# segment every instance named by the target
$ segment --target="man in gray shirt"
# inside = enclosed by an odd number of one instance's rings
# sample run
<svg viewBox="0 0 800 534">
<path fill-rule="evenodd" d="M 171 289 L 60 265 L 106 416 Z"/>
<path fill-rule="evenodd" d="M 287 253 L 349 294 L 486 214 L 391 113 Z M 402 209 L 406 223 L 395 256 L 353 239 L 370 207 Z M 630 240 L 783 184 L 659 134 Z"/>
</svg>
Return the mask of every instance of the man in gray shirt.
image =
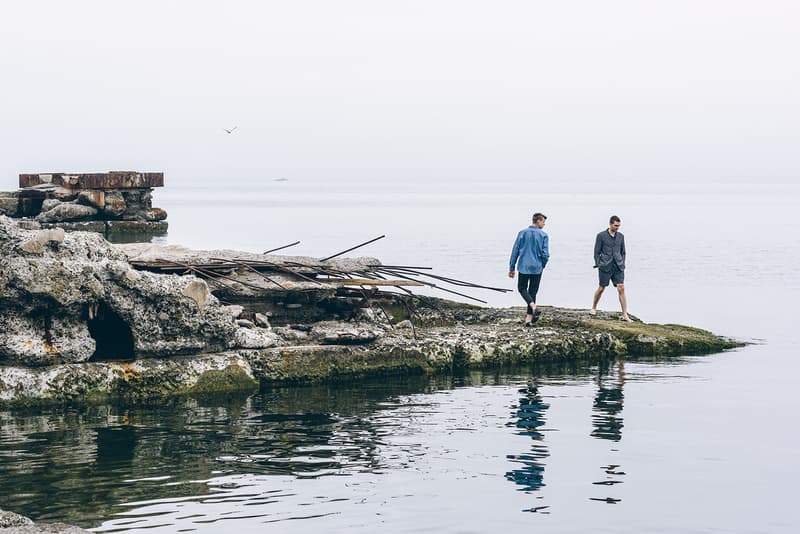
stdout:
<svg viewBox="0 0 800 534">
<path fill-rule="evenodd" d="M 621 224 L 619 216 L 614 215 L 609 218 L 609 228 L 599 233 L 596 238 L 594 250 L 594 267 L 598 268 L 599 280 L 599 286 L 594 295 L 592 307 L 590 313 L 595 316 L 599 301 L 606 287 L 612 282 L 617 289 L 622 310 L 621 320 L 630 322 L 627 312 L 627 304 L 624 286 L 624 276 L 626 252 L 624 239 L 624 235 L 618 231 Z"/>
</svg>

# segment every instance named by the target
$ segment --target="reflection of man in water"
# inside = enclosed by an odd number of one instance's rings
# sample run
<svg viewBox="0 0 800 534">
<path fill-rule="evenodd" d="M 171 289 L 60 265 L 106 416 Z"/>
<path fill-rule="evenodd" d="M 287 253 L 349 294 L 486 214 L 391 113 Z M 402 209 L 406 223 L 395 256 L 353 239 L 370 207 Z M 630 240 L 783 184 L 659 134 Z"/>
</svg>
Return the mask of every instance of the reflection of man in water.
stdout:
<svg viewBox="0 0 800 534">
<path fill-rule="evenodd" d="M 603 375 L 608 373 L 608 365 L 601 365 L 598 377 L 598 388 L 593 405 L 593 426 L 592 437 L 614 441 L 620 441 L 622 437 L 623 419 L 621 415 L 624 397 L 623 391 L 624 379 L 624 372 L 623 363 L 619 362 L 618 366 L 616 383 L 609 386 L 603 385 Z"/>
<path fill-rule="evenodd" d="M 530 384 L 525 388 L 521 389 L 519 393 L 524 393 L 523 397 L 519 399 L 519 406 L 516 415 L 516 420 L 511 423 L 519 429 L 517 434 L 529 436 L 534 440 L 531 452 L 519 455 L 508 455 L 507 458 L 515 462 L 522 464 L 521 468 L 512 470 L 506 473 L 506 478 L 522 486 L 521 491 L 534 491 L 545 485 L 543 481 L 544 463 L 541 461 L 549 455 L 548 451 L 543 442 L 543 433 L 538 429 L 545 424 L 544 416 L 549 404 L 542 402 L 538 389 L 535 385 Z"/>
</svg>

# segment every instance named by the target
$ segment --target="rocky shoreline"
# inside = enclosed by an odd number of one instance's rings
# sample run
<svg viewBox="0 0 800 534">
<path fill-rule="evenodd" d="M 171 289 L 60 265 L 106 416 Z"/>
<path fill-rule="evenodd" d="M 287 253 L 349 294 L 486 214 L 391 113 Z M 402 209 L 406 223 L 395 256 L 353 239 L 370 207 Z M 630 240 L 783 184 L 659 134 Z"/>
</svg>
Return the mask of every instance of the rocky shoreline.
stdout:
<svg viewBox="0 0 800 534">
<path fill-rule="evenodd" d="M 521 326 L 522 308 L 486 308 L 439 299 L 378 291 L 378 287 L 412 282 L 352 279 L 353 273 L 367 274 L 381 264 L 374 258 L 323 260 L 312 258 L 261 255 L 234 251 L 201 251 L 150 245 L 112 245 L 95 233 L 24 229 L 8 216 L 0 218 L 0 406 L 26 406 L 71 402 L 159 402 L 167 398 L 253 392 L 262 384 L 331 381 L 395 374 L 418 374 L 449 370 L 554 361 L 598 361 L 606 359 L 712 353 L 742 345 L 738 342 L 687 326 L 621 322 L 616 314 L 589 315 L 587 310 L 542 307 L 543 317 L 533 329 Z M 222 257 L 230 267 L 224 275 L 190 266 L 205 265 Z M 147 271 L 155 258 L 160 266 L 181 266 L 182 274 Z M 252 266 L 275 268 L 265 275 Z M 331 278 L 330 273 L 345 273 L 349 277 Z"/>
</svg>

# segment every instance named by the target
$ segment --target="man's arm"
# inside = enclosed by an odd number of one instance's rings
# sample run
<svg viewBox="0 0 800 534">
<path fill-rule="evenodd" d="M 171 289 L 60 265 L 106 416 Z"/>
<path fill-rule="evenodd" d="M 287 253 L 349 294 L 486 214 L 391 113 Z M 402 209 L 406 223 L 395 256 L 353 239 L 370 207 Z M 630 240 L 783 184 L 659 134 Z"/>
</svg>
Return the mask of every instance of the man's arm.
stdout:
<svg viewBox="0 0 800 534">
<path fill-rule="evenodd" d="M 509 269 L 508 276 L 513 279 L 516 268 L 516 264 L 520 253 L 521 232 L 517 237 L 514 244 L 509 262 Z"/>
<path fill-rule="evenodd" d="M 623 265 L 624 265 L 626 257 L 626 249 L 625 244 L 624 235 L 622 235 L 622 240 L 620 248 L 621 258 L 622 256 Z"/>
<path fill-rule="evenodd" d="M 594 249 L 594 267 L 599 267 L 600 255 L 602 248 L 602 243 L 601 234 L 598 234 L 596 238 Z"/>
<path fill-rule="evenodd" d="M 543 237 L 542 252 L 541 258 L 542 264 L 543 269 L 548 262 L 549 258 L 549 236 L 545 233 Z"/>
</svg>

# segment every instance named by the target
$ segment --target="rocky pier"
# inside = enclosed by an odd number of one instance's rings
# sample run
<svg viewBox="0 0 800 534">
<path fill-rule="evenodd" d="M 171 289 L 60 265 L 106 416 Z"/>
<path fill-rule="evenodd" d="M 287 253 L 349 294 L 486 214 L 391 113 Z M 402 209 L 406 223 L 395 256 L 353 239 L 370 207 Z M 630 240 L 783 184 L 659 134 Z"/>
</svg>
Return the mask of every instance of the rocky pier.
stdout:
<svg viewBox="0 0 800 534">
<path fill-rule="evenodd" d="M 75 402 L 157 402 L 170 397 L 252 392 L 264 383 L 298 383 L 357 379 L 368 376 L 421 373 L 542 362 L 597 361 L 618 358 L 712 353 L 735 347 L 742 343 L 687 326 L 621 322 L 616 314 L 589 315 L 588 311 L 543 307 L 543 318 L 532 328 L 522 327 L 523 308 L 490 308 L 410 294 L 407 288 L 424 283 L 370 257 L 327 259 L 249 253 L 229 250 L 197 251 L 175 246 L 144 244 L 113 245 L 96 233 L 24 228 L 17 220 L 0 215 L 0 407 Z M 393 280 L 383 275 L 388 272 L 398 273 Z"/>
<path fill-rule="evenodd" d="M 11 192 L 0 192 L 0 214 L 19 219 L 25 227 L 32 229 L 61 228 L 68 231 L 77 230 L 97 232 L 109 236 L 119 233 L 161 235 L 167 231 L 167 213 L 162 209 L 152 206 L 153 188 L 164 186 L 164 174 L 159 172 L 112 171 L 103 173 L 44 173 L 19 175 L 19 189 Z"/>
</svg>

